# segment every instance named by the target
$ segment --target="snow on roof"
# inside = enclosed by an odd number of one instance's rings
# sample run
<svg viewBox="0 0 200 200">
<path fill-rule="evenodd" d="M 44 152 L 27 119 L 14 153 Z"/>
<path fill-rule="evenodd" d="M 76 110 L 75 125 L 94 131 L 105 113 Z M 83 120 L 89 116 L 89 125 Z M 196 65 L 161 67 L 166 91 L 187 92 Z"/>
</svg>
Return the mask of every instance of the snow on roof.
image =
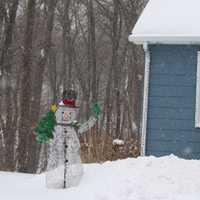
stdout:
<svg viewBox="0 0 200 200">
<path fill-rule="evenodd" d="M 186 44 L 191 43 L 200 43 L 200 22 L 199 24 L 200 16 L 200 0 L 150 0 L 143 12 L 135 26 L 133 30 L 131 35 L 129 36 L 129 40 L 137 44 L 148 43 Z"/>
</svg>

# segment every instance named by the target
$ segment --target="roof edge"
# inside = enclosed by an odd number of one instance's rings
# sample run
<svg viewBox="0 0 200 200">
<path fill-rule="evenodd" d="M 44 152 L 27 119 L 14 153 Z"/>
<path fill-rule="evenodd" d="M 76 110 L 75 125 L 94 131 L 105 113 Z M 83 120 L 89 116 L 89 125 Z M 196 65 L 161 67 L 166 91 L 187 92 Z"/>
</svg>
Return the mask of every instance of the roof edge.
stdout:
<svg viewBox="0 0 200 200">
<path fill-rule="evenodd" d="M 146 34 L 131 34 L 129 37 L 129 41 L 134 43 L 138 45 L 145 44 L 143 43 L 154 44 L 187 44 L 187 45 L 191 44 L 195 44 L 200 45 L 200 35 L 186 35 L 180 34 L 174 35 L 166 35 Z"/>
</svg>

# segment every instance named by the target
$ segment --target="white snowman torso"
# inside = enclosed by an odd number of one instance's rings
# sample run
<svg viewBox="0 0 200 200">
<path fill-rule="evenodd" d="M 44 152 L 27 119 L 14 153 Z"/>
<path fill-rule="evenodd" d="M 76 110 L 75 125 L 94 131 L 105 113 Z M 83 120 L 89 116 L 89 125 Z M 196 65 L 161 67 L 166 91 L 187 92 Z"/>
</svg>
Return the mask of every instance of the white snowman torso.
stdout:
<svg viewBox="0 0 200 200">
<path fill-rule="evenodd" d="M 77 117 L 78 109 L 64 106 L 59 106 L 56 112 L 56 116 L 57 126 L 55 127 L 54 138 L 50 144 L 50 149 L 48 159 L 48 163 L 46 179 L 46 183 L 48 188 L 66 188 L 78 185 L 83 174 L 83 170 L 80 155 L 80 144 L 77 135 L 76 131 L 70 124 L 75 121 Z"/>
</svg>

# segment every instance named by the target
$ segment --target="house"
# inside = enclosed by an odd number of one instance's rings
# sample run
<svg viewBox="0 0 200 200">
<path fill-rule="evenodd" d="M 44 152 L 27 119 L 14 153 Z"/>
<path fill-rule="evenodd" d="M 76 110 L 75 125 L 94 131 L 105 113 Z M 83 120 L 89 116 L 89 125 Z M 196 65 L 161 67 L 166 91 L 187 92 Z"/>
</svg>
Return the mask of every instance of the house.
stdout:
<svg viewBox="0 0 200 200">
<path fill-rule="evenodd" d="M 200 18 L 200 0 L 150 0 L 136 24 L 129 38 L 130 41 L 139 45 L 143 45 L 145 53 L 145 60 L 144 95 L 143 105 L 141 155 L 149 155 L 162 156 L 170 154 L 174 154 L 180 157 L 188 159 L 200 159 L 200 26 L 199 22 Z"/>
</svg>

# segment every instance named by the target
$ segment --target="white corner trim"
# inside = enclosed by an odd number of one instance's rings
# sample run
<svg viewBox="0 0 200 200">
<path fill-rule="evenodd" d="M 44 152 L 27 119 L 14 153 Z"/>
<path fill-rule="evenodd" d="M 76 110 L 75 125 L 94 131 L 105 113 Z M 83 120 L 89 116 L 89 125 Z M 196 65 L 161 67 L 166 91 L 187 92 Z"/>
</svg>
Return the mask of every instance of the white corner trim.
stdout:
<svg viewBox="0 0 200 200">
<path fill-rule="evenodd" d="M 143 48 L 145 52 L 145 66 L 144 83 L 144 90 L 143 105 L 142 122 L 142 127 L 141 144 L 141 156 L 145 156 L 146 148 L 146 141 L 147 123 L 147 119 L 148 107 L 148 103 L 149 85 L 149 81 L 150 63 L 150 53 L 148 48 L 148 44 L 146 43 L 144 43 L 143 46 Z"/>
<path fill-rule="evenodd" d="M 196 80 L 196 101 L 195 116 L 195 126 L 196 128 L 200 128 L 200 51 L 198 51 L 197 54 L 197 65 Z"/>
</svg>

